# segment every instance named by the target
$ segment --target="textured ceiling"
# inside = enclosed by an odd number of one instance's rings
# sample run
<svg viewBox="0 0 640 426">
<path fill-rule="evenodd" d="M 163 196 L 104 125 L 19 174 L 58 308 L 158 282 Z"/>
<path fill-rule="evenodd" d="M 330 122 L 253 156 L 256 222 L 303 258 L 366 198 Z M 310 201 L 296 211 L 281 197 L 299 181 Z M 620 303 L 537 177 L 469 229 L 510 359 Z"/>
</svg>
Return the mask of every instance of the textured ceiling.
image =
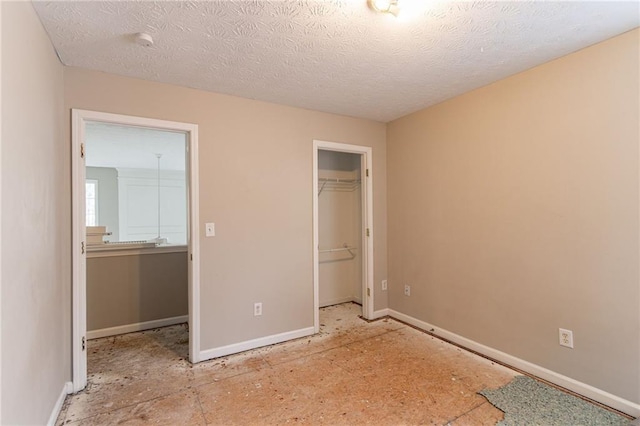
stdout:
<svg viewBox="0 0 640 426">
<path fill-rule="evenodd" d="M 572 1 L 568 2 L 530 1 L 459 1 L 417 0 L 423 7 L 412 19 L 401 21 L 390 15 L 376 14 L 367 7 L 366 0 L 228 0 L 172 2 L 124 1 L 33 2 L 63 64 L 310 109 L 372 119 L 386 122 L 635 28 L 640 24 L 639 2 L 635 1 L 619 2 Z M 145 31 L 154 37 L 155 45 L 147 48 L 134 43 L 132 34 Z"/>
</svg>

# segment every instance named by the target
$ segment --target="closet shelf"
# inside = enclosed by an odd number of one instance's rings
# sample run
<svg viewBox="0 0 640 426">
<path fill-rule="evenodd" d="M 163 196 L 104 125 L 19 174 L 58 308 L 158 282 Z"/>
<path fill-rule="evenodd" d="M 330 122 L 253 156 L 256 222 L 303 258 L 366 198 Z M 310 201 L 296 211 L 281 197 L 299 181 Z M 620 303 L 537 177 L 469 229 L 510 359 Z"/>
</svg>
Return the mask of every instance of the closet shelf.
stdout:
<svg viewBox="0 0 640 426">
<path fill-rule="evenodd" d="M 339 191 L 350 192 L 355 190 L 360 185 L 361 181 L 360 179 L 354 179 L 332 178 L 319 178 L 318 183 L 320 187 L 318 194 L 319 196 L 323 190 L 334 191 Z"/>
<path fill-rule="evenodd" d="M 355 179 L 349 178 L 350 179 L 342 178 L 320 178 L 318 179 L 320 182 L 324 182 L 345 183 L 355 183 L 359 184 L 360 180 L 359 179 Z"/>
</svg>

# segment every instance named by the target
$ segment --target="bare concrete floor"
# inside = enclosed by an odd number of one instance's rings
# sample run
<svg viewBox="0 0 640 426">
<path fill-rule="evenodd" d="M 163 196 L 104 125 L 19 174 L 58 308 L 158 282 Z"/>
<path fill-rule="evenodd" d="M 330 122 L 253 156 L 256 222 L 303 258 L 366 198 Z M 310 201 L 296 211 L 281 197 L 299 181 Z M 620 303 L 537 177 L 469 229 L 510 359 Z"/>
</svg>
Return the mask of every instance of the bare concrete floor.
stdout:
<svg viewBox="0 0 640 426">
<path fill-rule="evenodd" d="M 292 423 L 338 425 L 370 424 L 379 425 L 421 424 L 436 425 L 492 425 L 502 419 L 503 414 L 475 392 L 487 387 L 496 388 L 509 382 L 517 373 L 390 319 L 368 323 L 358 318 L 361 307 L 352 303 L 321 309 L 321 332 L 315 336 L 192 365 L 187 360 L 188 344 L 186 326 L 181 325 L 89 341 L 88 385 L 85 391 L 68 397 L 57 421 L 58 425 L 152 424 L 171 425 L 251 425 Z"/>
</svg>

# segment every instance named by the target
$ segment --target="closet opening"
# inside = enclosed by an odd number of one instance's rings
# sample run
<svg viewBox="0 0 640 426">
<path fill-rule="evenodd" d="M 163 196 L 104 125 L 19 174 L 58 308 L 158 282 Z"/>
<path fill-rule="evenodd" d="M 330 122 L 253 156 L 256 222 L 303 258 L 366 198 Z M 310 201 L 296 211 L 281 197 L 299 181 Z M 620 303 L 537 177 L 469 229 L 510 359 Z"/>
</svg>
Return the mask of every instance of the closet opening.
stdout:
<svg viewBox="0 0 640 426">
<path fill-rule="evenodd" d="M 359 315 L 367 319 L 372 318 L 373 309 L 372 262 L 372 243 L 373 239 L 371 206 L 371 148 L 330 142 L 314 141 L 314 251 L 315 327 L 318 332 L 319 324 L 318 309 L 343 304 L 348 305 L 347 309 L 340 310 L 347 315 Z"/>
</svg>

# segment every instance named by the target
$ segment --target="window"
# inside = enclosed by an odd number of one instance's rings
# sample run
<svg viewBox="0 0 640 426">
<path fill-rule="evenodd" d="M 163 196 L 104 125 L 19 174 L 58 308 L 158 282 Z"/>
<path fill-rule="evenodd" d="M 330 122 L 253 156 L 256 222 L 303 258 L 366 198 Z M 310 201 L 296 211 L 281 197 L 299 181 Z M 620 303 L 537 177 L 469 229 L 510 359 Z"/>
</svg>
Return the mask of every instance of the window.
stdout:
<svg viewBox="0 0 640 426">
<path fill-rule="evenodd" d="M 98 213 L 98 180 L 88 179 L 86 181 L 86 198 L 85 202 L 86 208 L 86 226 L 97 226 L 99 222 Z"/>
</svg>

